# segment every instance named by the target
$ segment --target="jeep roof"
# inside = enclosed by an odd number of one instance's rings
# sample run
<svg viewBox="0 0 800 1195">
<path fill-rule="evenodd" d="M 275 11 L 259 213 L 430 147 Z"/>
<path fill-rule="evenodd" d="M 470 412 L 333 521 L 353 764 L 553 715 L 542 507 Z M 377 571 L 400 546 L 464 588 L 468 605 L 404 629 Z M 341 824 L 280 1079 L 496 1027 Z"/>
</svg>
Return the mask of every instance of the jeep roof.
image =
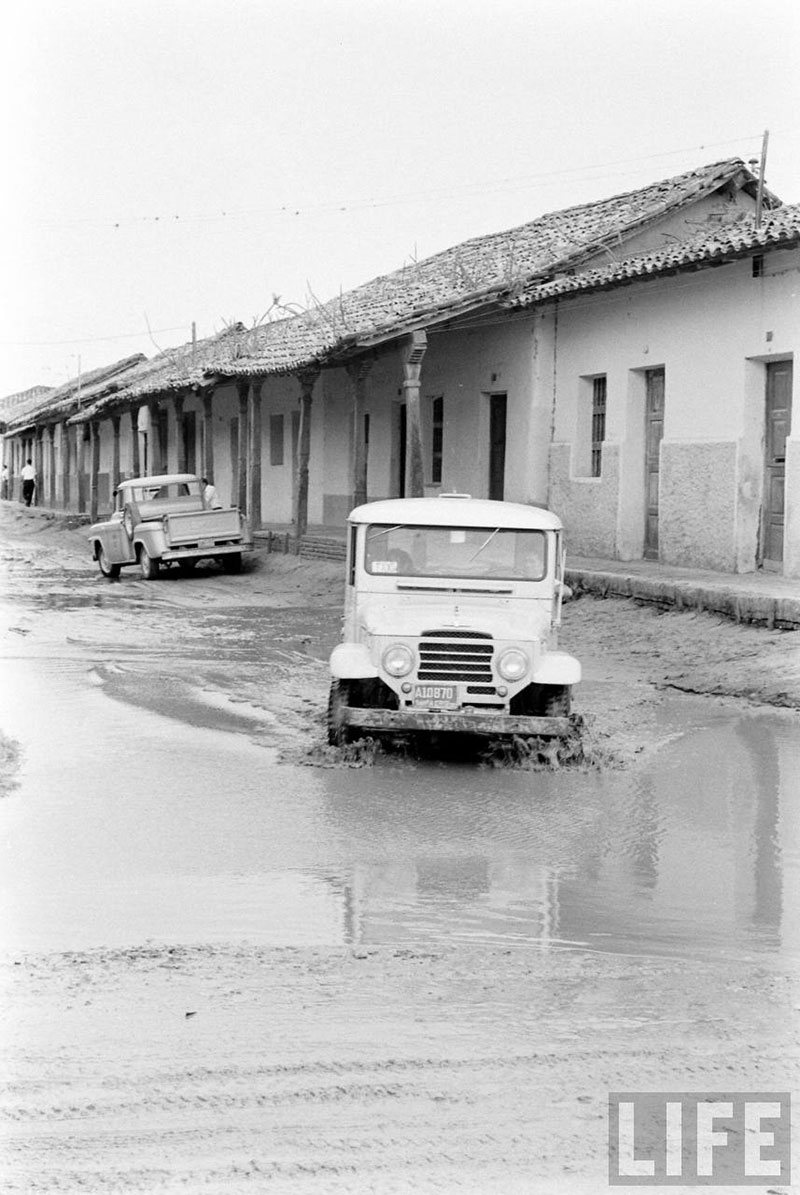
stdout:
<svg viewBox="0 0 800 1195">
<path fill-rule="evenodd" d="M 348 517 L 351 523 L 388 523 L 397 525 L 499 527 L 519 529 L 561 530 L 561 520 L 552 512 L 544 508 L 525 504 L 485 499 L 476 499 L 460 494 L 445 494 L 432 498 L 387 499 L 360 505 L 351 511 Z"/>
</svg>

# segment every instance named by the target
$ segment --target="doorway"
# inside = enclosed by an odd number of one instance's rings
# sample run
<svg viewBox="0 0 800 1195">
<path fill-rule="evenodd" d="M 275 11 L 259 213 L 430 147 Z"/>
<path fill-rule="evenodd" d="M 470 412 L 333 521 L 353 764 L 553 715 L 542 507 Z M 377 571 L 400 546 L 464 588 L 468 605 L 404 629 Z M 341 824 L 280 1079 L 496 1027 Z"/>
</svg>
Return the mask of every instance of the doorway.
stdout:
<svg viewBox="0 0 800 1195">
<path fill-rule="evenodd" d="M 761 557 L 759 563 L 764 569 L 779 571 L 783 563 L 783 553 L 785 514 L 785 474 L 786 444 L 791 424 L 792 361 L 768 363 L 766 370 L 765 454 L 764 463 L 764 485 L 761 530 Z"/>
<path fill-rule="evenodd" d="M 664 368 L 646 370 L 645 474 L 645 519 L 644 558 L 657 560 L 659 556 L 659 492 L 660 446 L 663 435 L 664 419 L 665 375 Z"/>
<path fill-rule="evenodd" d="M 507 394 L 492 394 L 490 398 L 489 427 L 489 478 L 488 495 L 490 499 L 503 500 L 504 492 L 507 416 Z"/>
</svg>

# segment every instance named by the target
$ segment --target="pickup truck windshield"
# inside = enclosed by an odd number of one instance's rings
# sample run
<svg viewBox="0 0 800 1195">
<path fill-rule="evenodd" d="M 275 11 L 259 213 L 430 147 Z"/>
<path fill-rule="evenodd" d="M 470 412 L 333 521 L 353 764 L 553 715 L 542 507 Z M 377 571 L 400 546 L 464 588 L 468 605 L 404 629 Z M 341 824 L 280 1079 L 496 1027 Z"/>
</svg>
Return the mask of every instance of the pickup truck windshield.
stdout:
<svg viewBox="0 0 800 1195">
<path fill-rule="evenodd" d="M 546 536 L 543 531 L 485 527 L 402 526 L 372 524 L 367 527 L 365 569 L 372 575 L 384 575 L 441 578 L 447 577 L 537 581 L 544 578 L 547 566 Z"/>
</svg>

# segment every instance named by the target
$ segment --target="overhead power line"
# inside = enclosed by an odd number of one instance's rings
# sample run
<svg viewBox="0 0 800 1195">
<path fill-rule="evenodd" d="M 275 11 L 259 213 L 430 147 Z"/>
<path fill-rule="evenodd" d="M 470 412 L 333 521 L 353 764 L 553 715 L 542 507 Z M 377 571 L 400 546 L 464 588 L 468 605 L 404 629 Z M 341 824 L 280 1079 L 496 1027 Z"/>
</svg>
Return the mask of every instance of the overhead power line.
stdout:
<svg viewBox="0 0 800 1195">
<path fill-rule="evenodd" d="M 446 187 L 432 188 L 361 200 L 329 200 L 324 202 L 298 203 L 289 202 L 269 207 L 241 208 L 222 208 L 215 212 L 197 213 L 170 213 L 114 218 L 88 218 L 77 220 L 38 220 L 39 225 L 91 226 L 118 229 L 137 224 L 173 226 L 177 223 L 216 222 L 263 215 L 280 215 L 299 216 L 317 212 L 348 213 L 459 196 L 490 194 L 509 189 L 529 189 L 545 185 L 552 180 L 572 176 L 574 181 L 592 180 L 600 181 L 609 174 L 597 176 L 586 172 L 600 170 L 607 171 L 616 167 L 656 160 L 692 152 L 704 151 L 760 141 L 763 134 L 759 133 L 724 141 L 704 144 L 550 171 L 488 179 Z M 623 176 L 628 177 L 634 172 L 626 171 Z"/>
<path fill-rule="evenodd" d="M 114 341 L 129 338 L 139 338 L 146 335 L 185 330 L 185 325 L 176 326 L 153 329 L 144 329 L 140 331 L 120 333 L 98 337 L 84 337 L 64 340 L 44 341 L 0 341 L 0 345 L 7 347 L 50 347 L 75 344 L 88 344 Z"/>
</svg>

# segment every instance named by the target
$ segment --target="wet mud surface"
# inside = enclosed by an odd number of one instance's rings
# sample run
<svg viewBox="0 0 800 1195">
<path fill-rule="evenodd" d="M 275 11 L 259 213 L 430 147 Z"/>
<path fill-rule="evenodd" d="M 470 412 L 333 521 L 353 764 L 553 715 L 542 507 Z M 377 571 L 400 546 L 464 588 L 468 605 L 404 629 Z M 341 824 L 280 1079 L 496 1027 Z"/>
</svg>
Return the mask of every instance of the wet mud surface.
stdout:
<svg viewBox="0 0 800 1195">
<path fill-rule="evenodd" d="M 567 607 L 562 643 L 582 659 L 586 678 L 575 699 L 606 762 L 600 769 L 529 770 L 388 754 L 355 769 L 325 746 L 326 657 L 339 635 L 341 579 L 337 566 L 262 555 L 238 578 L 209 567 L 146 584 L 130 569 L 115 583 L 99 577 L 78 533 L 2 507 L 0 555 L 5 574 L 0 611 L 0 740 L 2 915 L 3 1191 L 550 1192 L 606 1189 L 605 1112 L 608 1090 L 780 1090 L 795 1086 L 800 822 L 800 636 L 727 624 L 698 613 L 660 614 L 623 602 L 582 599 Z"/>
</svg>

